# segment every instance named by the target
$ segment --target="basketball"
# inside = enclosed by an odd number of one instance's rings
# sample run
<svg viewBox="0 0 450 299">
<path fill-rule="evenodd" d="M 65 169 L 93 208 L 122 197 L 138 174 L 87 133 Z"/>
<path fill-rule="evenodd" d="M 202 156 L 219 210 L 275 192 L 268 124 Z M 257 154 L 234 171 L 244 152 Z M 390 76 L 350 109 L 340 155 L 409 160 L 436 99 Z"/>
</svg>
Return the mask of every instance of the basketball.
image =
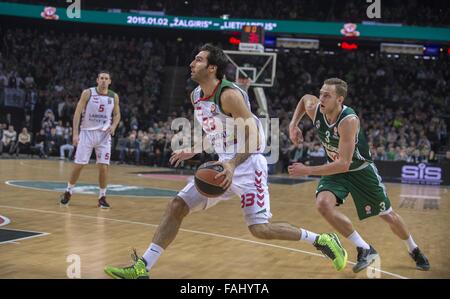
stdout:
<svg viewBox="0 0 450 299">
<path fill-rule="evenodd" d="M 220 164 L 213 164 L 217 161 L 211 161 L 203 164 L 198 168 L 195 174 L 195 185 L 199 193 L 207 197 L 217 197 L 223 194 L 226 190 L 219 186 L 223 181 L 224 177 L 216 179 L 215 178 L 216 175 L 224 170 L 224 167 Z"/>
</svg>

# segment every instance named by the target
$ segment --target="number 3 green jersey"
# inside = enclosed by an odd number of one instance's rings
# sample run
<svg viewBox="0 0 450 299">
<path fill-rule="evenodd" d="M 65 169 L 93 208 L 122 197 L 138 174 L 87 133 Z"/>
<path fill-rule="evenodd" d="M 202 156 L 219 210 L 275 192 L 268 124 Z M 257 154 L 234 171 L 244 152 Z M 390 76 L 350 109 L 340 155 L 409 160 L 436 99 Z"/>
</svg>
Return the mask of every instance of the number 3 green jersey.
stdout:
<svg viewBox="0 0 450 299">
<path fill-rule="evenodd" d="M 325 149 L 328 162 L 333 162 L 339 158 L 339 153 L 338 149 L 339 145 L 339 134 L 338 129 L 343 120 L 353 116 L 357 116 L 353 109 L 344 105 L 342 110 L 335 123 L 329 124 L 324 114 L 320 113 L 320 105 L 317 105 L 314 121 L 314 125 L 318 130 L 319 138 Z M 355 146 L 349 171 L 359 170 L 365 167 L 370 163 L 373 162 L 371 157 L 368 143 L 362 130 L 359 128 L 355 141 Z"/>
</svg>

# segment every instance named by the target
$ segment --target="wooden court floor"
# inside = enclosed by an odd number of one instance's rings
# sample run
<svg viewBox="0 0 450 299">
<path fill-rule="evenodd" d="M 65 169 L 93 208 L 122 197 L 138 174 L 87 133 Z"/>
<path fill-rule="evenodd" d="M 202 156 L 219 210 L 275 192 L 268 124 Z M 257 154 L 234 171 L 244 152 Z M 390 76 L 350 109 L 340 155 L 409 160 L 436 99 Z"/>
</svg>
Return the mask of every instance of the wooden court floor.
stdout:
<svg viewBox="0 0 450 299">
<path fill-rule="evenodd" d="M 68 267 L 72 264 L 71 256 L 80 256 L 80 278 L 107 278 L 103 271 L 105 265 L 127 266 L 131 264 L 130 253 L 135 247 L 141 255 L 146 249 L 169 199 L 160 197 L 109 196 L 108 200 L 113 207 L 109 210 L 96 209 L 97 194 L 74 194 L 70 207 L 59 207 L 59 192 L 19 187 L 5 183 L 17 180 L 35 181 L 66 182 L 72 166 L 70 162 L 42 160 L 0 160 L 0 215 L 9 218 L 11 222 L 1 228 L 22 231 L 44 232 L 41 236 L 13 241 L 0 242 L 0 278 L 67 278 Z M 356 251 L 349 241 L 342 240 L 349 253 L 349 263 L 344 271 L 336 272 L 329 261 L 320 255 L 311 245 L 301 242 L 257 240 L 247 230 L 241 211 L 238 197 L 221 203 L 207 211 L 192 214 L 186 218 L 174 243 L 167 249 L 151 272 L 152 278 L 257 278 L 369 278 L 367 271 L 355 274 L 350 270 L 356 259 Z M 417 271 L 406 250 L 405 244 L 394 236 L 386 224 L 375 216 L 362 222 L 358 221 L 352 200 L 339 208 L 351 218 L 359 232 L 381 254 L 380 271 L 369 271 L 369 275 L 384 278 L 450 278 L 450 209 L 450 193 L 448 188 L 392 184 L 386 184 L 394 209 L 401 214 L 410 228 L 416 241 L 429 258 L 432 268 L 429 272 Z M 314 205 L 314 193 L 317 181 L 292 185 L 270 184 L 272 221 L 286 221 L 316 232 L 332 231 L 331 227 L 321 218 Z M 138 176 L 135 172 L 157 170 L 153 168 L 111 165 L 109 183 L 117 185 L 138 186 L 178 190 L 185 185 L 184 179 Z M 79 183 L 97 184 L 97 168 L 91 164 L 83 170 Z"/>
</svg>

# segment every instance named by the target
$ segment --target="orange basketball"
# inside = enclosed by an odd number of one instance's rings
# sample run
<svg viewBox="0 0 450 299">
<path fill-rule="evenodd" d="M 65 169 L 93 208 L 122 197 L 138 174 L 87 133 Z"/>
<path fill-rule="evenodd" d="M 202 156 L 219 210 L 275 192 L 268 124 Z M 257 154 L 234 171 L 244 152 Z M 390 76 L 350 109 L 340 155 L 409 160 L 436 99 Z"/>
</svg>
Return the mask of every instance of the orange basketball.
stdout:
<svg viewBox="0 0 450 299">
<path fill-rule="evenodd" d="M 217 197 L 223 194 L 226 190 L 219 186 L 223 181 L 225 177 L 221 177 L 215 180 L 216 175 L 224 170 L 224 167 L 220 164 L 213 164 L 217 161 L 210 161 L 212 162 L 207 162 L 201 165 L 197 170 L 195 174 L 195 185 L 199 193 L 205 196 L 210 198 Z"/>
</svg>

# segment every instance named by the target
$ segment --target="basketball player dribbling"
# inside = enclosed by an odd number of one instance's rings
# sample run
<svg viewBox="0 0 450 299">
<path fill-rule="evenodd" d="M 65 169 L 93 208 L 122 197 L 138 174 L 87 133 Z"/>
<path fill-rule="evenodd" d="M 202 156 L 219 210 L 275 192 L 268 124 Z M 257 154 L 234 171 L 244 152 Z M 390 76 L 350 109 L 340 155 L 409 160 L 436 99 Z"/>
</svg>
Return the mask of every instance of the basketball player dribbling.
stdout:
<svg viewBox="0 0 450 299">
<path fill-rule="evenodd" d="M 99 71 L 97 79 L 97 86 L 84 90 L 76 107 L 73 119 L 73 145 L 76 146 L 75 160 L 68 184 L 66 190 L 60 200 L 61 205 L 68 205 L 70 200 L 76 183 L 84 166 L 88 164 L 93 150 L 95 148 L 96 160 L 99 172 L 99 188 L 98 207 L 106 209 L 111 207 L 106 200 L 107 179 L 108 167 L 110 163 L 111 153 L 111 136 L 113 136 L 120 121 L 120 115 L 119 98 L 117 94 L 109 89 L 111 82 L 111 74 L 107 71 Z"/>
<path fill-rule="evenodd" d="M 132 279 L 148 278 L 151 269 L 164 251 L 172 242 L 175 238 L 183 220 L 187 215 L 196 211 L 205 210 L 224 200 L 231 198 L 233 194 L 240 196 L 242 212 L 249 230 L 254 237 L 264 239 L 273 239 L 297 241 L 301 240 L 310 243 L 332 260 L 334 267 L 338 270 L 342 270 L 346 266 L 347 254 L 335 233 L 317 234 L 294 226 L 288 223 L 271 223 L 270 202 L 267 181 L 268 177 L 267 162 L 262 153 L 265 139 L 261 124 L 257 117 L 251 113 L 249 100 L 247 93 L 231 82 L 224 79 L 224 71 L 227 64 L 227 59 L 223 51 L 219 48 L 206 44 L 200 48 L 198 53 L 190 64 L 191 72 L 191 78 L 200 85 L 191 93 L 191 100 L 194 107 L 196 121 L 201 123 L 204 132 L 218 154 L 220 163 L 224 166 L 224 171 L 218 174 L 217 178 L 224 177 L 221 187 L 227 190 L 222 196 L 214 198 L 207 198 L 198 192 L 193 182 L 189 182 L 168 205 L 165 213 L 154 235 L 152 242 L 142 257 L 133 254 L 134 264 L 128 267 L 122 268 L 106 266 L 104 271 L 113 278 Z M 236 148 L 240 141 L 235 139 L 234 130 L 219 131 L 217 127 L 226 128 L 226 119 L 236 119 L 247 120 L 248 128 L 242 143 L 249 147 L 248 151 L 234 151 L 223 150 L 229 146 Z M 176 166 L 182 161 L 192 158 L 196 153 L 175 152 L 169 161 Z M 259 137 L 258 146 L 254 152 L 250 152 L 250 136 Z"/>
</svg>

